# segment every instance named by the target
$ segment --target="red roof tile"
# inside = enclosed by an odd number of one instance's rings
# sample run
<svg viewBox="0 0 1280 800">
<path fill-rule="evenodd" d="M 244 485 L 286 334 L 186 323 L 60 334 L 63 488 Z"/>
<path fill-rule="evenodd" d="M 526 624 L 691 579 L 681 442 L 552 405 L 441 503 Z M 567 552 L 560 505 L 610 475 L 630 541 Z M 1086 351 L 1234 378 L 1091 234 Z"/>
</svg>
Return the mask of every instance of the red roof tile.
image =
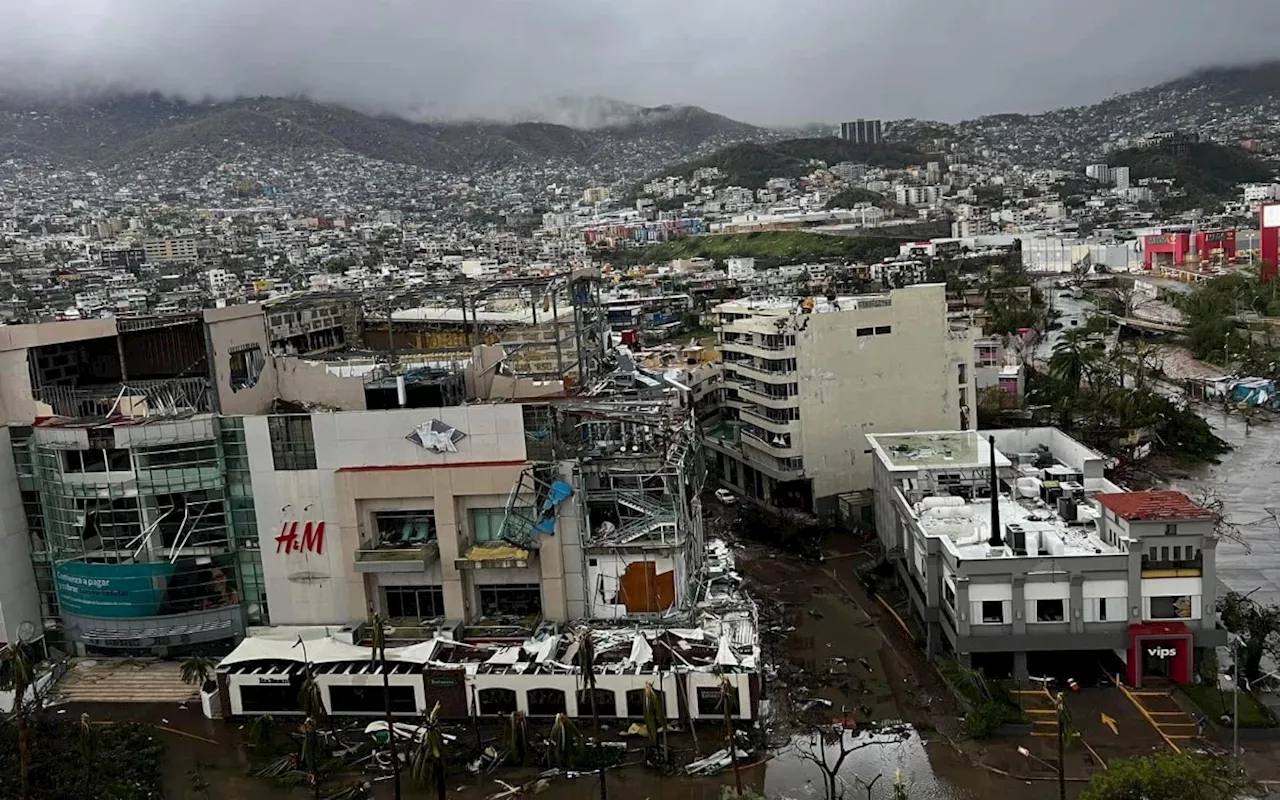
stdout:
<svg viewBox="0 0 1280 800">
<path fill-rule="evenodd" d="M 1101 494 L 1095 496 L 1100 504 L 1120 517 L 1130 521 L 1188 520 L 1209 520 L 1217 518 L 1215 514 L 1197 505 L 1181 492 L 1167 490 Z"/>
</svg>

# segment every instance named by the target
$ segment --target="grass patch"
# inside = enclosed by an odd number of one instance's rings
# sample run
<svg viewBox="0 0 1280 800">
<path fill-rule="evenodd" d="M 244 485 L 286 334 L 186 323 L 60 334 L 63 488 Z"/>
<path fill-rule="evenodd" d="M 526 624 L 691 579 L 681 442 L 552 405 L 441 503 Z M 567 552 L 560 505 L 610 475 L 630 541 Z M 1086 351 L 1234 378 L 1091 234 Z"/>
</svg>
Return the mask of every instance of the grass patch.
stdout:
<svg viewBox="0 0 1280 800">
<path fill-rule="evenodd" d="M 1213 686 L 1188 684 L 1181 687 L 1182 691 L 1192 700 L 1193 704 L 1215 723 L 1221 724 L 1221 720 L 1224 715 L 1230 716 L 1233 708 L 1233 700 L 1232 693 L 1222 691 Z M 1277 728 L 1277 722 L 1266 707 L 1261 704 L 1252 693 L 1244 692 L 1239 696 L 1239 727 L 1244 728 Z"/>
</svg>

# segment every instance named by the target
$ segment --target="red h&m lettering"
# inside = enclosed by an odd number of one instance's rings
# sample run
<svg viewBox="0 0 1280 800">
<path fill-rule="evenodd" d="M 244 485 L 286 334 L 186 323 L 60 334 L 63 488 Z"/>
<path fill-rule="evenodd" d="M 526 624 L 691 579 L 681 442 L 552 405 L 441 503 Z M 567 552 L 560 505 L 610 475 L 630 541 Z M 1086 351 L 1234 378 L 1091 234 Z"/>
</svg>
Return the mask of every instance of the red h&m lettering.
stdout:
<svg viewBox="0 0 1280 800">
<path fill-rule="evenodd" d="M 321 521 L 317 523 L 305 522 L 301 538 L 298 533 L 299 521 L 283 522 L 281 532 L 276 538 L 278 553 L 311 552 L 317 554 L 323 554 L 325 522 Z"/>
</svg>

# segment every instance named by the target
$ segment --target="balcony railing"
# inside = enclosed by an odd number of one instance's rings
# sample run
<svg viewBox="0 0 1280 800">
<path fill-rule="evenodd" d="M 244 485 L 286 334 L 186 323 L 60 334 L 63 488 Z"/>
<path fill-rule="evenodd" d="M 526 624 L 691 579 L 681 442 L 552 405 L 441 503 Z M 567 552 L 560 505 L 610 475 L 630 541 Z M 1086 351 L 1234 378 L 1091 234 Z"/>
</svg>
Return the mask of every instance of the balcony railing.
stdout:
<svg viewBox="0 0 1280 800">
<path fill-rule="evenodd" d="M 794 382 L 796 373 L 795 369 L 775 370 L 768 370 L 759 368 L 740 362 L 731 362 L 726 366 L 730 366 L 740 374 L 771 383 L 785 383 Z"/>
<path fill-rule="evenodd" d="M 799 406 L 799 399 L 797 395 L 783 396 L 770 395 L 739 385 L 738 390 L 742 399 L 757 403 L 772 408 L 787 408 Z"/>
<path fill-rule="evenodd" d="M 748 430 L 742 429 L 743 442 L 762 449 L 769 454 L 782 458 L 789 458 L 798 454 L 798 449 L 794 444 L 788 445 L 778 445 Z"/>
<path fill-rule="evenodd" d="M 1153 561 L 1143 556 L 1141 567 L 1142 577 L 1195 577 L 1202 575 L 1203 565 L 1203 557 L 1194 559 L 1182 560 L 1161 560 Z"/>
<path fill-rule="evenodd" d="M 744 408 L 740 410 L 740 415 L 746 420 L 763 427 L 767 430 L 779 433 L 795 433 L 798 429 L 799 419 L 787 420 L 778 420 L 761 414 L 749 408 Z"/>
<path fill-rule="evenodd" d="M 424 544 L 410 547 L 366 547 L 357 550 L 355 556 L 355 568 L 357 572 L 406 572 L 423 570 L 439 559 L 439 549 L 438 542 L 432 541 Z"/>
</svg>

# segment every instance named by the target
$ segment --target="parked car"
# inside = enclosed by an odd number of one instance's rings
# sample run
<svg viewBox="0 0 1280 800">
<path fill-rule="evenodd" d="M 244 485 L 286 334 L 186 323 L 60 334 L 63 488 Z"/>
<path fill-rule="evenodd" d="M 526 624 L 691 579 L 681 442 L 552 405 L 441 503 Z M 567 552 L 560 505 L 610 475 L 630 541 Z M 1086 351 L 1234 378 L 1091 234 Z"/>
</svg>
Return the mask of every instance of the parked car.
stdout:
<svg viewBox="0 0 1280 800">
<path fill-rule="evenodd" d="M 734 505 L 736 502 L 736 497 L 729 489 L 721 488 L 714 491 L 716 499 L 725 505 Z"/>
</svg>

